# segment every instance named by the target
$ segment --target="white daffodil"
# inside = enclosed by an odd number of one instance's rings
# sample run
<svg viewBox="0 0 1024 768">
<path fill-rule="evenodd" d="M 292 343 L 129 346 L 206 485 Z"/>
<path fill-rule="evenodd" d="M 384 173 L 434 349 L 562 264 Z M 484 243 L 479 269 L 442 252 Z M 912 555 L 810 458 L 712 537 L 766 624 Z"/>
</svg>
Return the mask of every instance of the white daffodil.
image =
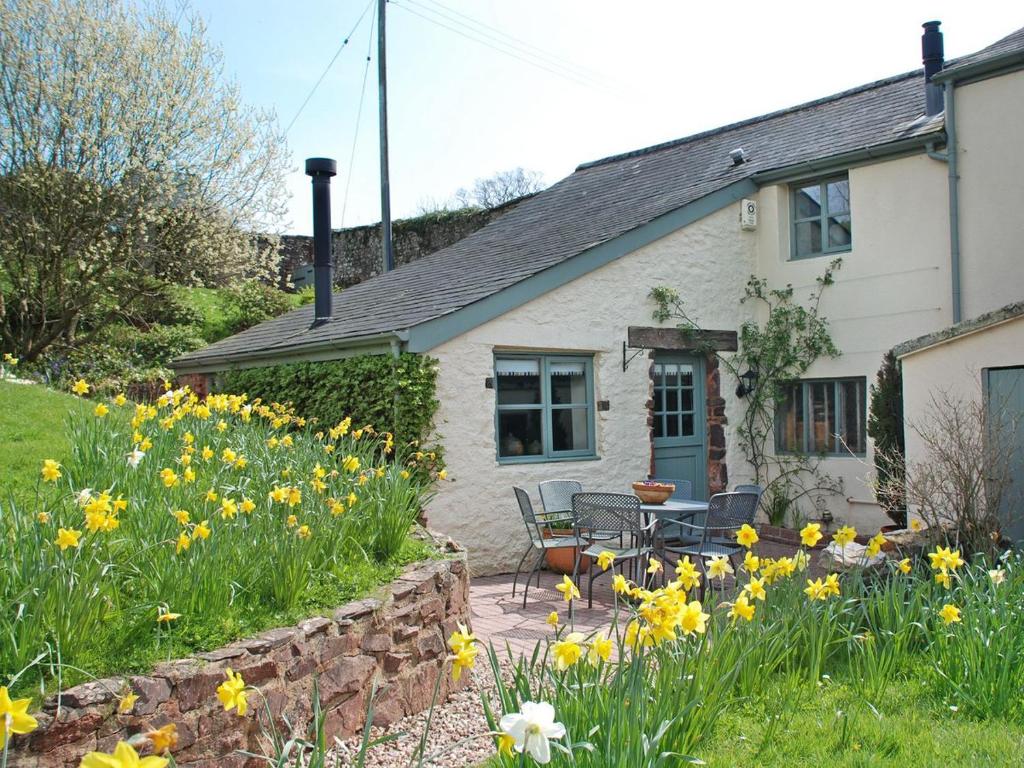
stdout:
<svg viewBox="0 0 1024 768">
<path fill-rule="evenodd" d="M 76 498 L 76 503 L 81 507 L 83 507 L 91 501 L 92 497 L 92 490 L 89 488 L 83 488 L 78 494 Z"/>
<path fill-rule="evenodd" d="M 137 468 L 145 455 L 145 452 L 137 448 L 127 454 L 127 464 L 133 468 Z"/>
<path fill-rule="evenodd" d="M 550 762 L 551 756 L 549 740 L 563 738 L 566 732 L 563 724 L 554 721 L 555 714 L 553 706 L 546 702 L 537 702 L 525 701 L 522 705 L 522 712 L 507 714 L 501 718 L 500 729 L 514 740 L 514 747 L 517 752 L 529 754 L 538 764 L 546 764 Z"/>
<path fill-rule="evenodd" d="M 1005 582 L 1006 576 L 1006 571 L 1000 568 L 999 569 L 989 570 L 988 575 L 994 585 L 999 585 Z"/>
</svg>

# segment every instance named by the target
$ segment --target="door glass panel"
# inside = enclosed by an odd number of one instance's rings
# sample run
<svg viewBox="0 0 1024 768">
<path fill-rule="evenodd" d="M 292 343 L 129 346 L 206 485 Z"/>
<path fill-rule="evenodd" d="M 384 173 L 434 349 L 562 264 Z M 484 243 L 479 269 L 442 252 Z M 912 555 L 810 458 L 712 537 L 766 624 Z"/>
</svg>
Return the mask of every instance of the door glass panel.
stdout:
<svg viewBox="0 0 1024 768">
<path fill-rule="evenodd" d="M 583 362 L 577 363 L 550 363 L 549 367 L 552 404 L 586 404 L 587 398 L 586 366 Z"/>
<path fill-rule="evenodd" d="M 684 387 L 693 387 L 693 370 L 691 366 L 687 365 L 679 365 L 680 377 L 680 385 Z"/>
<path fill-rule="evenodd" d="M 835 388 L 832 382 L 820 382 L 812 384 L 808 387 L 811 423 L 809 451 L 814 453 L 825 452 L 833 452 L 835 448 L 836 421 Z"/>
<path fill-rule="evenodd" d="M 682 420 L 682 434 L 685 436 L 694 436 L 694 416 L 691 414 L 683 414 L 681 418 Z"/>
<path fill-rule="evenodd" d="M 664 423 L 665 418 L 663 414 L 656 414 L 653 416 L 654 428 L 653 426 L 654 437 L 657 438 L 663 437 L 665 432 Z"/>
<path fill-rule="evenodd" d="M 497 401 L 499 405 L 536 405 L 541 403 L 541 390 L 540 361 L 533 359 L 505 359 L 496 361 L 496 371 Z"/>
<path fill-rule="evenodd" d="M 678 385 L 678 372 L 679 366 L 673 364 L 663 365 L 664 376 L 662 384 L 666 388 L 676 388 Z"/>
<path fill-rule="evenodd" d="M 543 453 L 542 434 L 541 427 L 543 410 L 538 409 L 502 411 L 498 415 L 499 447 L 499 457 L 535 456 Z"/>
<path fill-rule="evenodd" d="M 552 446 L 554 451 L 579 451 L 586 450 L 589 446 L 588 434 L 589 430 L 589 425 L 586 408 L 557 408 L 552 410 Z"/>
<path fill-rule="evenodd" d="M 668 414 L 666 417 L 666 437 L 679 437 L 679 416 L 676 414 Z"/>
<path fill-rule="evenodd" d="M 841 434 L 846 448 L 855 453 L 861 453 L 865 452 L 864 437 L 864 394 L 862 381 L 844 381 L 840 383 L 842 397 L 843 419 L 843 426 Z"/>
<path fill-rule="evenodd" d="M 670 389 L 665 391 L 666 405 L 665 411 L 670 412 L 675 412 L 679 410 L 679 405 L 678 390 L 674 389 Z"/>
<path fill-rule="evenodd" d="M 681 410 L 693 412 L 693 393 L 692 389 L 684 389 L 681 393 Z"/>
</svg>

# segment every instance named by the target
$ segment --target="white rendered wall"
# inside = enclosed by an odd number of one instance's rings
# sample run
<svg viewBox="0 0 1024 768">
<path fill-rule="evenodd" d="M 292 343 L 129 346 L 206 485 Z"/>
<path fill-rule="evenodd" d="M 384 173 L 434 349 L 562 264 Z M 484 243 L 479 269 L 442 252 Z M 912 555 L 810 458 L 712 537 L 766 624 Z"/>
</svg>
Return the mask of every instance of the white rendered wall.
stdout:
<svg viewBox="0 0 1024 768">
<path fill-rule="evenodd" d="M 526 489 L 539 509 L 538 482 L 549 479 L 571 478 L 580 480 L 586 489 L 629 492 L 631 483 L 648 476 L 650 448 L 646 403 L 649 397 L 649 360 L 644 353 L 622 372 L 622 347 L 628 325 L 653 326 L 653 304 L 646 296 L 657 285 L 675 286 L 704 328 L 737 329 L 745 311 L 739 302 L 745 282 L 753 270 L 756 233 L 740 231 L 738 223 L 739 205 L 733 204 L 429 351 L 439 362 L 437 394 L 441 404 L 436 425 L 444 443 L 451 481 L 443 484 L 426 512 L 431 525 L 467 546 L 474 574 L 511 571 L 529 543 L 512 490 L 514 484 Z M 610 400 L 610 411 L 596 413 L 596 442 L 598 458 L 594 460 L 502 465 L 497 462 L 494 425 L 495 391 L 484 387 L 485 379 L 493 374 L 493 356 L 496 349 L 594 353 L 595 400 Z M 732 448 L 736 436 L 729 426 L 726 434 L 730 483 L 744 480 L 744 466 Z M 736 423 L 735 402 L 730 398 L 727 413 L 731 424 Z"/>
</svg>

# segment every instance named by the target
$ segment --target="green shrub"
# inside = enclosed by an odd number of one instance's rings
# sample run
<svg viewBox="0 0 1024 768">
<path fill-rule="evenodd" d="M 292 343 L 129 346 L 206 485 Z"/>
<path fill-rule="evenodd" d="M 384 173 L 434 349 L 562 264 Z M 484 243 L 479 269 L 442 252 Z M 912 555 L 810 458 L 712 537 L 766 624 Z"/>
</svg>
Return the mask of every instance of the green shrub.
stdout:
<svg viewBox="0 0 1024 768">
<path fill-rule="evenodd" d="M 436 379 L 436 361 L 429 357 L 406 353 L 397 358 L 385 355 L 367 355 L 334 361 L 302 363 L 231 371 L 224 373 L 217 389 L 226 392 L 246 392 L 251 397 L 260 397 L 266 402 L 291 403 L 297 411 L 325 426 L 336 424 L 346 417 L 351 417 L 353 425 L 373 425 L 376 430 L 393 432 L 397 443 L 428 438 L 438 405 L 435 395 Z"/>
<path fill-rule="evenodd" d="M 870 389 L 870 402 L 867 432 L 874 442 L 874 462 L 876 473 L 876 498 L 887 515 L 898 525 L 906 525 L 906 501 L 903 494 L 905 445 L 901 367 L 891 350 L 885 354 L 875 382 Z"/>
<path fill-rule="evenodd" d="M 256 281 L 250 281 L 225 291 L 223 298 L 227 305 L 226 310 L 231 333 L 236 333 L 282 314 L 293 308 L 293 296 L 273 287 Z"/>
</svg>

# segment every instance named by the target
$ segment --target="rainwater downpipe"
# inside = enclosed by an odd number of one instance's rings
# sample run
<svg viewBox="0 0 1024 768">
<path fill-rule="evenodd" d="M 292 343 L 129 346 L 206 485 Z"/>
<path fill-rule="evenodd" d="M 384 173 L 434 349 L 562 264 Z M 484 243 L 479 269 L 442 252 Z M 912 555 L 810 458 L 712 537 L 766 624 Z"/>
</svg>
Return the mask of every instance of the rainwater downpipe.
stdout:
<svg viewBox="0 0 1024 768">
<path fill-rule="evenodd" d="M 952 304 L 952 316 L 953 324 L 959 323 L 962 319 L 961 284 L 961 266 L 959 212 L 958 175 L 954 87 L 953 81 L 948 81 L 944 86 L 945 108 L 946 151 L 942 153 L 935 151 L 933 142 L 927 145 L 927 153 L 929 157 L 948 164 L 948 183 Z"/>
</svg>

